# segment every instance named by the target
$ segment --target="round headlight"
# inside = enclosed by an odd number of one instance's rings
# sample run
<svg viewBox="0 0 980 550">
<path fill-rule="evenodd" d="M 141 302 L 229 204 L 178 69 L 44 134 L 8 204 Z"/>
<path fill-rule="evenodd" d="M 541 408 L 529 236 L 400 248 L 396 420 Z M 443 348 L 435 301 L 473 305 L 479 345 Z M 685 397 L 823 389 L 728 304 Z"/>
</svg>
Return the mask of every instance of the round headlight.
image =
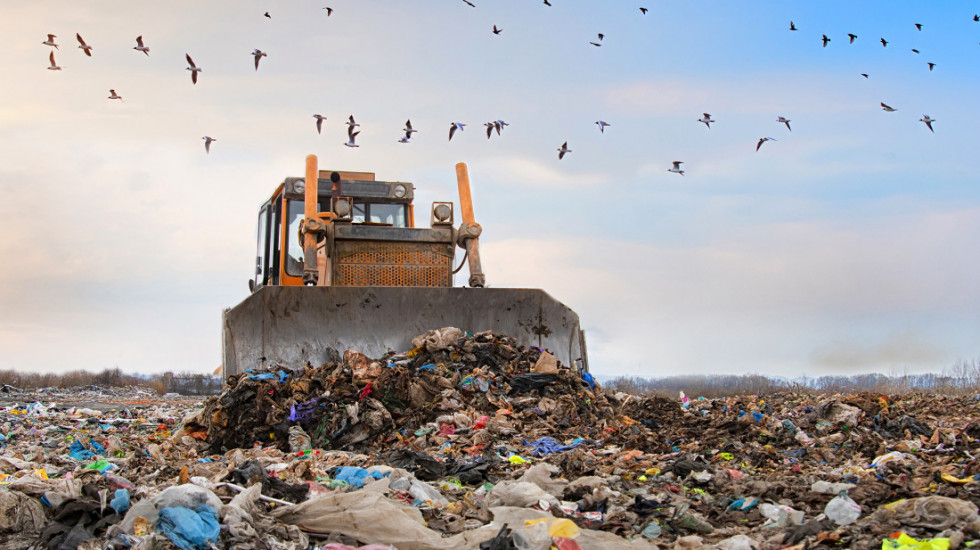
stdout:
<svg viewBox="0 0 980 550">
<path fill-rule="evenodd" d="M 451 208 L 446 204 L 439 204 L 434 207 L 433 212 L 435 219 L 441 222 L 444 222 L 450 218 L 451 214 Z"/>
<path fill-rule="evenodd" d="M 401 184 L 397 184 L 394 188 L 394 196 L 397 198 L 403 198 L 407 195 L 407 190 L 406 186 Z"/>
<path fill-rule="evenodd" d="M 345 218 L 350 216 L 351 210 L 351 205 L 347 199 L 338 199 L 335 203 L 334 207 L 334 211 L 337 216 L 341 218 Z"/>
<path fill-rule="evenodd" d="M 295 192 L 300 193 L 304 193 L 305 191 L 305 181 L 303 180 L 298 180 L 294 182 L 294 188 Z"/>
</svg>

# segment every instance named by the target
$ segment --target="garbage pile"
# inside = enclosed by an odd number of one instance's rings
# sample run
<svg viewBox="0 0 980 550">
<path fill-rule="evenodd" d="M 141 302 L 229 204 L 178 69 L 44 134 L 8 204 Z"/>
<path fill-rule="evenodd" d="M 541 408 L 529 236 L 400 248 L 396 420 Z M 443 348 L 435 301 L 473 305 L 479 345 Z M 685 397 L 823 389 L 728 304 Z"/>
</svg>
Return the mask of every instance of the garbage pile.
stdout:
<svg viewBox="0 0 980 550">
<path fill-rule="evenodd" d="M 724 550 L 830 547 L 908 549 L 962 548 L 980 542 L 980 437 L 979 398 L 920 394 L 815 396 L 791 393 L 716 399 L 630 395 L 603 389 L 589 376 L 561 365 L 545 350 L 520 347 L 508 336 L 443 329 L 419 337 L 411 350 L 374 360 L 351 350 L 339 364 L 276 367 L 230 377 L 222 395 L 189 405 L 186 401 L 108 411 L 29 404 L 3 406 L 0 416 L 0 548 L 276 549 L 375 550 L 715 549 Z"/>
</svg>

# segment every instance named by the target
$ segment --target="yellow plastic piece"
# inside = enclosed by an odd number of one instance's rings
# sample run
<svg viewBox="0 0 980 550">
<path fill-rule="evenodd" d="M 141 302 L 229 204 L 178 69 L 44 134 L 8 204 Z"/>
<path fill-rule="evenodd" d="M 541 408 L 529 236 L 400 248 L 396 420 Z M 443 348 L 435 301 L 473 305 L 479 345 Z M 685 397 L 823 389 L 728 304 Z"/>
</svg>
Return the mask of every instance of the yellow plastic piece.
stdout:
<svg viewBox="0 0 980 550">
<path fill-rule="evenodd" d="M 647 479 L 646 475 L 641 475 L 636 479 L 639 481 L 644 482 L 648 481 L 648 477 Z"/>
<path fill-rule="evenodd" d="M 645 471 L 646 476 L 647 475 L 655 475 L 659 474 L 661 470 L 658 468 L 650 468 Z"/>
<path fill-rule="evenodd" d="M 929 540 L 918 540 L 904 533 L 900 533 L 897 537 L 883 540 L 881 548 L 884 550 L 948 550 L 950 547 L 950 539 L 946 538 L 937 538 Z"/>
<path fill-rule="evenodd" d="M 941 475 L 941 479 L 951 483 L 962 484 L 972 483 L 976 481 L 972 477 L 962 478 L 958 478 L 950 474 L 942 473 Z"/>
<path fill-rule="evenodd" d="M 551 537 L 572 538 L 576 537 L 580 531 L 576 524 L 568 519 L 544 518 L 528 520 L 524 524 L 528 526 L 546 522 L 549 529 L 549 534 Z"/>
<path fill-rule="evenodd" d="M 517 465 L 521 465 L 526 463 L 529 461 L 518 455 L 511 455 L 508 460 L 512 464 Z"/>
</svg>

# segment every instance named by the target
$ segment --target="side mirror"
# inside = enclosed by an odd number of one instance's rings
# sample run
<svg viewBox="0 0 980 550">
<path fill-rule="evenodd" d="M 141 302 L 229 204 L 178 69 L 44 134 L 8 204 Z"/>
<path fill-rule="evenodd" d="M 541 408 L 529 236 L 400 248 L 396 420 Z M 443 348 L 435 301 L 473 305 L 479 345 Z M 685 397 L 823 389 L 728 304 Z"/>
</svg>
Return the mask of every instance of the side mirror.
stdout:
<svg viewBox="0 0 980 550">
<path fill-rule="evenodd" d="M 249 289 L 251 293 L 254 293 L 255 289 L 255 282 L 253 279 L 249 279 L 248 284 Z"/>
</svg>

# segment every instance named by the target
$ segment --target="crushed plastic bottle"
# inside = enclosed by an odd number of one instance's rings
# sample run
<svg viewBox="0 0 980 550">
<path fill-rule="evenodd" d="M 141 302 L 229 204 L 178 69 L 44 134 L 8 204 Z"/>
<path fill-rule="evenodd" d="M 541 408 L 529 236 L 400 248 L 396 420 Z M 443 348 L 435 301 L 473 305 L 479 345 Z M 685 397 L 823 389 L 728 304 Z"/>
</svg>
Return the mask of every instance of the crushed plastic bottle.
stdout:
<svg viewBox="0 0 980 550">
<path fill-rule="evenodd" d="M 831 500 L 824 509 L 824 514 L 838 525 L 847 525 L 855 522 L 861 516 L 862 508 L 853 500 L 848 496 L 846 491 L 842 491 L 839 495 Z"/>
</svg>

